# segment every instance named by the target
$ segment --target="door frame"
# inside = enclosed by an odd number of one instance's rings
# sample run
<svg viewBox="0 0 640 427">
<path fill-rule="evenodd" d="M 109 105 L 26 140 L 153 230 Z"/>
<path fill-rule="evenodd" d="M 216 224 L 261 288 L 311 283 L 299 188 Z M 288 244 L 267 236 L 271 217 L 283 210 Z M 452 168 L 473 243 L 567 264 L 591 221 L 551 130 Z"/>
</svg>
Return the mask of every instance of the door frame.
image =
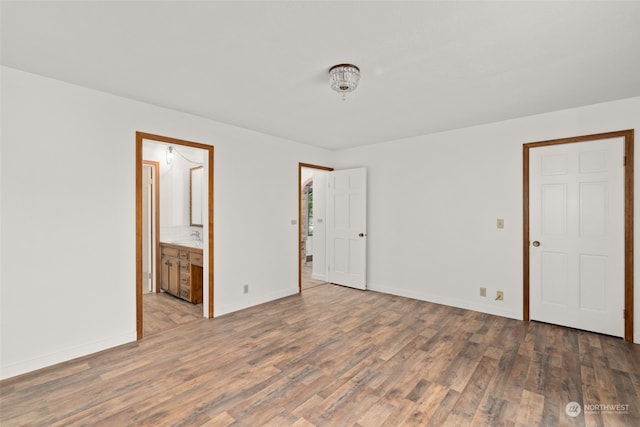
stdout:
<svg viewBox="0 0 640 427">
<path fill-rule="evenodd" d="M 301 261 L 302 253 L 302 249 L 300 244 L 302 237 L 302 216 L 301 212 L 302 206 L 302 189 L 301 185 L 302 175 L 302 169 L 307 168 L 328 171 L 333 171 L 335 168 L 323 166 L 299 162 L 298 165 L 297 191 L 298 197 L 298 230 L 297 245 L 298 249 L 297 252 L 298 256 L 297 260 L 298 270 L 298 283 L 299 293 L 302 293 L 302 265 Z"/>
<path fill-rule="evenodd" d="M 152 167 L 153 171 L 153 201 L 152 205 L 153 225 L 152 227 L 153 231 L 153 235 L 152 242 L 154 249 L 153 253 L 154 257 L 153 265 L 152 269 L 154 278 L 154 293 L 159 293 L 160 289 L 158 285 L 157 274 L 158 265 L 160 265 L 161 259 L 159 251 L 159 210 L 160 202 L 159 179 L 159 173 L 160 163 L 155 161 L 143 160 L 143 164 Z"/>
<path fill-rule="evenodd" d="M 210 145 L 158 135 L 136 131 L 135 169 L 136 225 L 136 320 L 137 341 L 143 338 L 143 312 L 142 289 L 142 188 L 143 154 L 143 139 L 176 145 L 185 146 L 206 150 L 208 155 L 208 233 L 207 237 L 208 253 L 208 318 L 214 318 L 214 219 L 213 215 L 214 211 L 214 147 Z"/>
<path fill-rule="evenodd" d="M 633 342 L 634 330 L 634 231 L 634 129 L 618 131 L 528 143 L 523 144 L 523 321 L 530 321 L 530 241 L 529 228 L 530 224 L 529 211 L 529 150 L 538 147 L 623 137 L 624 143 L 624 269 L 624 339 L 629 342 Z"/>
</svg>

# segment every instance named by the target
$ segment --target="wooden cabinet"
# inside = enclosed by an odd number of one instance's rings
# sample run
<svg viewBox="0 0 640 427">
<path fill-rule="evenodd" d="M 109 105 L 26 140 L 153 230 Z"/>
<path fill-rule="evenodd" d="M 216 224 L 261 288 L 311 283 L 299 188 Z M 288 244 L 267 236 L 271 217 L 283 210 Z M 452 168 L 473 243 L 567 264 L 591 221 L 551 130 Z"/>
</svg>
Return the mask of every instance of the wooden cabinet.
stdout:
<svg viewBox="0 0 640 427">
<path fill-rule="evenodd" d="M 161 262 L 162 262 L 161 279 L 160 286 L 161 284 L 161 290 L 168 292 L 172 294 L 176 294 L 178 289 L 178 282 L 179 278 L 177 264 L 173 258 L 169 257 L 163 256 Z"/>
<path fill-rule="evenodd" d="M 202 303 L 203 263 L 203 254 L 201 249 L 161 242 L 160 244 L 161 260 L 161 274 L 160 287 L 162 290 L 175 296 L 196 304 Z"/>
</svg>

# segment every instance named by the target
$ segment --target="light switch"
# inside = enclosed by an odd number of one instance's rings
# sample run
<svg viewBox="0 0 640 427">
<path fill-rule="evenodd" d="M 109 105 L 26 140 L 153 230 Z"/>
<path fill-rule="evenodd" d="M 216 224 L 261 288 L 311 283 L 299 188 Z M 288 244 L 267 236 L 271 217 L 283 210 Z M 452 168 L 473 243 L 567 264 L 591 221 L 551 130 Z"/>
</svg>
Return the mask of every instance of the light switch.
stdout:
<svg viewBox="0 0 640 427">
<path fill-rule="evenodd" d="M 504 219 L 497 219 L 497 228 L 500 229 L 504 229 Z"/>
<path fill-rule="evenodd" d="M 293 219 L 291 221 L 291 225 L 295 225 L 297 224 L 297 220 Z"/>
</svg>

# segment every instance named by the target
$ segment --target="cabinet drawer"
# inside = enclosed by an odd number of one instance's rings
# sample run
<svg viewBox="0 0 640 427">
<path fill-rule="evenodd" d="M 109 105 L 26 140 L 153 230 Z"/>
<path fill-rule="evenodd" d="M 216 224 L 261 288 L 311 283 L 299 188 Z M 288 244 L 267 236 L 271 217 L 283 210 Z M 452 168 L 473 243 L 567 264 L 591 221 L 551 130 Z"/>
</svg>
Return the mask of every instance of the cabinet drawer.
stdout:
<svg viewBox="0 0 640 427">
<path fill-rule="evenodd" d="M 201 253 L 191 252 L 189 254 L 189 261 L 193 264 L 202 267 L 203 265 L 203 256 Z"/>
<path fill-rule="evenodd" d="M 183 260 L 188 260 L 189 256 L 189 252 L 188 251 L 184 251 L 180 250 L 179 253 L 179 258 Z"/>
<path fill-rule="evenodd" d="M 185 261 L 180 261 L 180 272 L 183 273 L 189 273 L 190 265 L 190 263 Z"/>
<path fill-rule="evenodd" d="M 180 288 L 180 297 L 182 298 L 190 301 L 191 299 L 191 291 L 190 287 L 186 287 L 182 286 Z"/>
<path fill-rule="evenodd" d="M 188 274 L 184 274 L 184 273 L 180 275 L 180 285 L 181 287 L 186 286 L 190 286 L 190 275 Z"/>
<path fill-rule="evenodd" d="M 161 254 L 164 255 L 172 257 L 178 257 L 179 251 L 178 249 L 173 248 L 169 247 L 161 246 Z"/>
</svg>

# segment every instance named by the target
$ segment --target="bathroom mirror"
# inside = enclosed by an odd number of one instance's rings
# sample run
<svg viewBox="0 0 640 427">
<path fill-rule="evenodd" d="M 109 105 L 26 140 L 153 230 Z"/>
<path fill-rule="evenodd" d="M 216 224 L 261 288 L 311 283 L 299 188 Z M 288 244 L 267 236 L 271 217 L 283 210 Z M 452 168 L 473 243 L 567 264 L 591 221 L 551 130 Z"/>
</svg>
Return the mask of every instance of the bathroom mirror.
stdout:
<svg viewBox="0 0 640 427">
<path fill-rule="evenodd" d="M 202 209 L 203 205 L 202 200 L 203 199 L 202 194 L 204 170 L 203 166 L 190 168 L 190 225 L 203 227 L 203 220 Z"/>
</svg>

